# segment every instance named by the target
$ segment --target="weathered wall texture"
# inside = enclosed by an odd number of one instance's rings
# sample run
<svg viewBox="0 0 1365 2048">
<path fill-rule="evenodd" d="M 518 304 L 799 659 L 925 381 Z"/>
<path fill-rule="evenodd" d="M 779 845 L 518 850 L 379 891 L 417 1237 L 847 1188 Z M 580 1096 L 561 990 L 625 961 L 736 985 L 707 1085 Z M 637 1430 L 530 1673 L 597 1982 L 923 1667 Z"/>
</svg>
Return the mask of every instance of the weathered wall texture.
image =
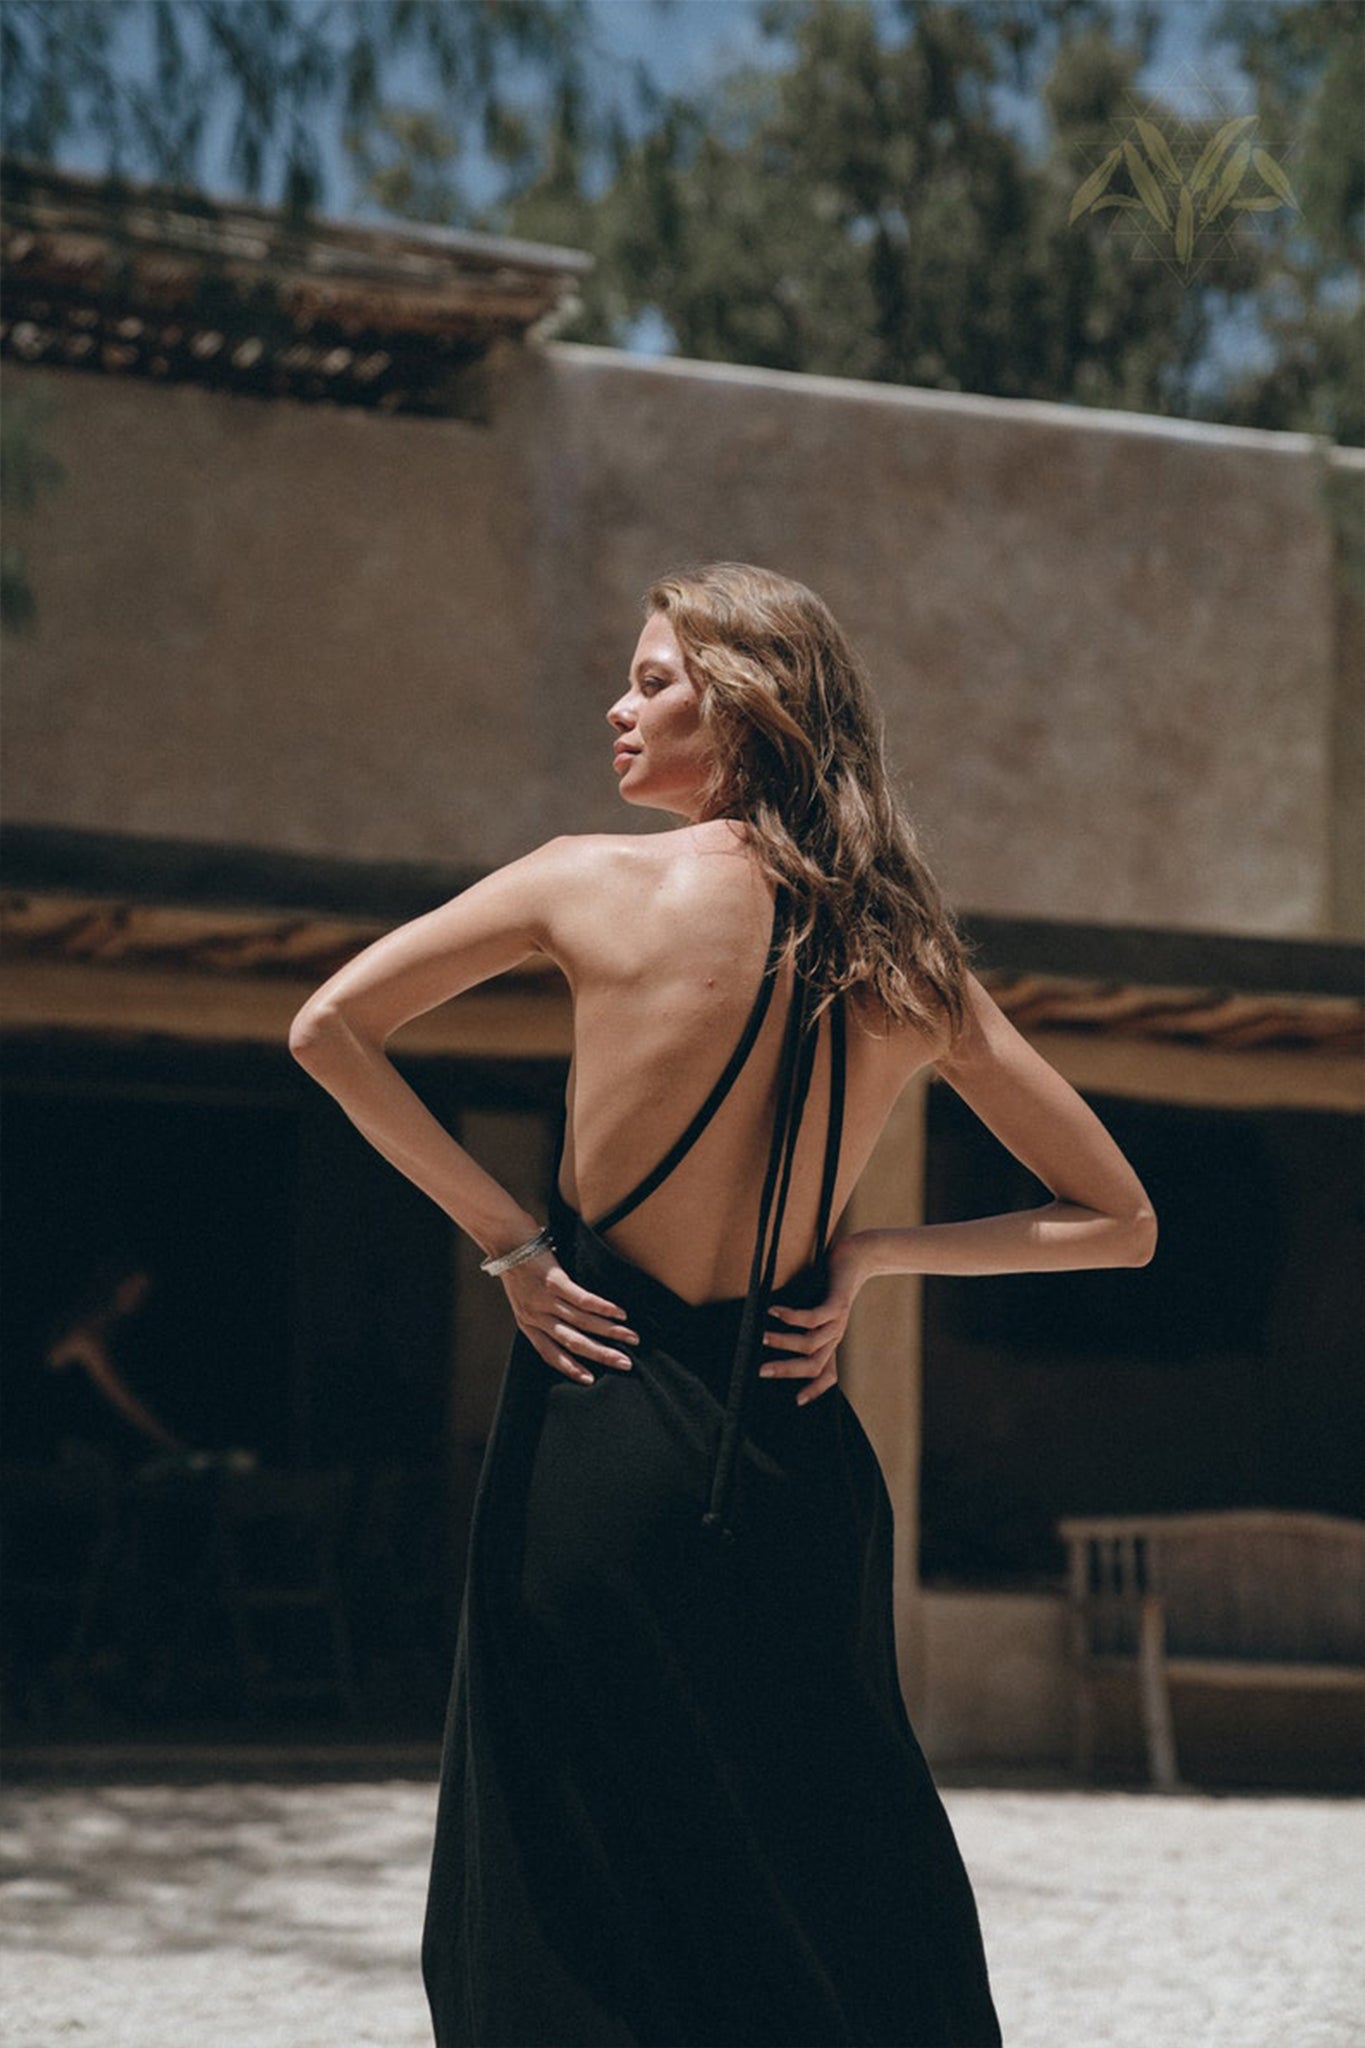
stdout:
<svg viewBox="0 0 1365 2048">
<path fill-rule="evenodd" d="M 422 421 L 58 373 L 41 377 L 55 410 L 47 437 L 68 478 L 24 529 L 40 622 L 34 641 L 6 646 L 7 815 L 12 819 L 368 858 L 502 856 L 509 844 L 504 814 L 516 791 L 519 736 L 534 724 L 523 566 L 534 553 L 514 444 L 465 423 Z"/>
<path fill-rule="evenodd" d="M 20 820 L 367 857 L 445 858 L 486 869 L 560 830 L 644 830 L 670 821 L 619 806 L 603 715 L 624 681 L 650 577 L 676 562 L 731 556 L 772 565 L 821 591 L 866 657 L 886 713 L 891 751 L 938 874 L 957 905 L 980 912 L 1271 934 L 1352 935 L 1362 911 L 1340 870 L 1357 844 L 1360 763 L 1343 703 L 1353 669 L 1338 637 L 1359 614 L 1334 594 L 1335 555 L 1313 443 L 1305 439 L 692 363 L 652 363 L 604 350 L 556 344 L 504 354 L 495 372 L 493 426 L 396 418 L 12 368 L 13 382 L 44 385 L 56 408 L 48 439 L 69 475 L 16 536 L 29 548 L 41 630 L 6 650 L 7 816 Z"/>
<path fill-rule="evenodd" d="M 903 1659 L 903 1679 L 917 1735 L 937 1764 L 1027 1762 L 1057 1766 L 1069 1761 L 1074 1703 L 1069 1661 L 1067 1606 L 1063 1593 L 930 1590 L 909 1595 L 907 1617 L 898 1617 L 898 1634 L 904 1634 L 911 1653 Z"/>
<path fill-rule="evenodd" d="M 1353 936 L 1365 935 L 1365 576 L 1361 575 L 1360 560 L 1365 554 L 1365 459 L 1364 455 L 1351 471 L 1356 540 L 1356 582 L 1348 580 L 1346 561 L 1338 579 L 1336 705 L 1332 751 L 1334 769 L 1332 866 L 1335 888 L 1330 930 Z"/>
</svg>

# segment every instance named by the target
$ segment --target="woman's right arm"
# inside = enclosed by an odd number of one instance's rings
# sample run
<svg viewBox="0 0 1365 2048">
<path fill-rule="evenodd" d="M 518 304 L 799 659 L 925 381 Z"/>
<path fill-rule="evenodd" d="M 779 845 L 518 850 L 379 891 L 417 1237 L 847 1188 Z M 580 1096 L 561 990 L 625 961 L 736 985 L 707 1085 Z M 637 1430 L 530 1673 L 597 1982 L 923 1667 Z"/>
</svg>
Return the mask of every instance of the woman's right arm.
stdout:
<svg viewBox="0 0 1365 2048">
<path fill-rule="evenodd" d="M 971 1275 L 1145 1265 L 1156 1250 L 1157 1226 L 1153 1205 L 1127 1158 L 1082 1096 L 1022 1037 L 974 975 L 969 975 L 969 1018 L 958 1044 L 934 1067 L 1008 1150 L 1052 1193 L 1052 1201 L 1033 1208 L 955 1222 L 858 1232 L 864 1278 L 895 1271 Z"/>
<path fill-rule="evenodd" d="M 586 885 L 581 841 L 567 837 L 553 840 L 479 881 L 451 900 L 376 940 L 331 976 L 296 1014 L 288 1037 L 291 1054 L 334 1099 L 370 1144 L 429 1197 L 487 1253 L 506 1253 L 535 1235 L 540 1224 L 434 1117 L 386 1055 L 387 1040 L 402 1024 L 539 952 L 554 958 L 553 905 Z M 602 1339 L 625 1336 L 622 1309 L 578 1286 L 547 1251 L 500 1276 L 518 1324 L 544 1359 L 572 1378 L 590 1379 L 584 1357 L 619 1367 L 630 1362 Z"/>
<path fill-rule="evenodd" d="M 810 1378 L 798 1400 L 805 1402 L 828 1390 L 837 1376 L 836 1355 L 855 1297 L 869 1278 L 896 1273 L 979 1275 L 1144 1265 L 1152 1258 L 1157 1238 L 1156 1212 L 1126 1156 L 1082 1097 L 1018 1032 L 974 975 L 969 975 L 969 1018 L 957 1045 L 935 1063 L 937 1071 L 1022 1164 L 1052 1192 L 1053 1200 L 1033 1208 L 953 1222 L 873 1228 L 851 1234 L 830 1248 L 830 1295 L 813 1310 L 773 1305 L 769 1314 L 785 1327 L 769 1332 L 763 1376 Z"/>
</svg>

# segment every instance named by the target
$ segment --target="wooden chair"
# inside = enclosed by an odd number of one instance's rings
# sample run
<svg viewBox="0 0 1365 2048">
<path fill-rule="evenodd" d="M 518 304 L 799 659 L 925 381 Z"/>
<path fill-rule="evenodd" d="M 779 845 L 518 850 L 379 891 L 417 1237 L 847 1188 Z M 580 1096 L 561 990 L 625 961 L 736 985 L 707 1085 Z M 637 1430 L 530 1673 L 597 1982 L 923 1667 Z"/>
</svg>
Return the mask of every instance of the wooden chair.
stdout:
<svg viewBox="0 0 1365 2048">
<path fill-rule="evenodd" d="M 1077 1685 L 1075 1759 L 1080 1776 L 1093 1776 L 1097 1678 L 1108 1669 L 1136 1670 L 1151 1780 L 1162 1791 L 1180 1784 L 1171 1695 L 1181 1683 L 1252 1689 L 1350 1690 L 1361 1693 L 1365 1711 L 1365 1522 L 1314 1513 L 1272 1510 L 1233 1510 L 1183 1514 L 1064 1520 L 1058 1527 L 1068 1547 L 1073 1662 Z"/>
</svg>

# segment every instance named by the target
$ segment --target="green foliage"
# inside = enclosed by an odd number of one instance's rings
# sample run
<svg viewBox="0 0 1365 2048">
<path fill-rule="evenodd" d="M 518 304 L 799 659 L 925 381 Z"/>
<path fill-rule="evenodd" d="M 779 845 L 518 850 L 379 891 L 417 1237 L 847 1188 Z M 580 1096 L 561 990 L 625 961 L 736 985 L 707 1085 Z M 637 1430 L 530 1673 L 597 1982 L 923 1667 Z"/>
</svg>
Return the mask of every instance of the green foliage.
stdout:
<svg viewBox="0 0 1365 2048">
<path fill-rule="evenodd" d="M 462 152 L 460 136 L 426 111 L 392 107 L 381 109 L 370 125 L 349 130 L 345 142 L 367 195 L 388 212 L 402 219 L 449 226 L 461 212 L 460 188 L 454 175 Z"/>
<path fill-rule="evenodd" d="M 1142 209 L 1132 170 L 1163 203 L 1135 132 L 1164 172 L 1175 168 L 1160 130 L 1183 125 L 1194 157 L 1217 136 L 1223 116 L 1181 125 L 1155 105 L 1134 125 L 1134 80 L 1152 45 L 1153 15 L 1125 17 L 1123 41 L 1103 0 L 1008 6 L 903 3 L 899 39 L 866 0 L 783 0 L 767 17 L 792 46 L 787 67 L 733 74 L 705 106 L 674 97 L 621 161 L 613 184 L 595 203 L 579 202 L 577 240 L 599 256 L 599 276 L 569 337 L 608 341 L 646 310 L 660 315 L 687 356 L 1013 397 L 1039 397 L 1156 413 L 1236 419 L 1265 408 L 1275 377 L 1229 401 L 1210 365 L 1214 314 L 1260 293 L 1267 270 L 1266 212 L 1230 218 L 1215 268 L 1199 274 L 1175 259 L 1191 253 L 1194 220 L 1170 221 L 1170 260 L 1116 227 L 1113 211 L 1070 220 L 1073 199 L 1102 152 L 1119 144 L 1124 192 L 1107 203 Z M 1317 404 L 1314 428 L 1343 440 L 1361 437 L 1343 397 L 1360 349 L 1340 311 L 1319 309 L 1313 334 L 1296 330 L 1275 371 Z M 1004 81 L 1038 98 L 1049 122 L 1045 149 L 1029 148 L 999 121 L 989 91 Z M 1351 97 L 1332 81 L 1343 64 L 1343 9 L 1331 9 L 1314 46 L 1327 54 L 1324 102 L 1330 110 Z M 1337 211 L 1325 223 L 1328 244 L 1350 242 L 1339 226 L 1347 139 L 1334 122 L 1323 135 L 1324 159 L 1335 167 Z M 518 233 L 541 221 L 547 188 L 532 185 L 508 207 L 507 222 Z M 1245 206 L 1216 156 L 1215 212 Z M 1294 209 L 1277 202 L 1274 239 L 1293 233 Z M 556 203 L 561 225 L 573 218 L 561 186 Z M 1315 67 L 1305 56 L 1303 92 L 1311 91 Z"/>
<path fill-rule="evenodd" d="M 1260 427 L 1311 432 L 1343 445 L 1365 445 L 1365 0 L 1225 0 L 1218 27 L 1255 83 L 1259 129 L 1283 145 L 1301 213 L 1284 210 L 1266 216 L 1261 265 L 1249 294 L 1271 348 L 1271 363 L 1234 379 L 1223 395 L 1217 418 Z"/>
<path fill-rule="evenodd" d="M 1178 403 L 1204 340 L 1174 277 L 1131 265 L 1098 223 L 1068 230 L 1066 204 L 1077 180 L 1074 134 L 1117 117 L 1141 53 L 1114 48 L 1103 5 L 906 7 L 907 35 L 892 44 L 866 0 L 798 0 L 769 14 L 793 45 L 789 68 L 732 75 L 705 107 L 673 98 L 654 127 L 624 155 L 614 185 L 584 214 L 579 238 L 599 256 L 605 284 L 572 333 L 609 341 L 614 323 L 652 308 L 667 322 L 683 355 L 1012 396 L 1041 396 L 1156 410 Z M 987 90 L 1003 78 L 1027 84 L 1050 45 L 1055 53 L 1046 88 L 1055 131 L 1050 156 L 1037 163 L 993 115 Z M 538 221 L 545 191 L 533 186 L 507 209 L 514 232 Z"/>
<path fill-rule="evenodd" d="M 229 119 L 231 173 L 245 189 L 305 210 L 321 192 L 319 137 L 330 120 L 347 146 L 360 195 L 400 218 L 472 227 L 586 249 L 597 258 L 565 337 L 619 345 L 651 317 L 688 357 L 1300 430 L 1365 446 L 1361 253 L 1365 181 L 1365 0 L 1227 0 L 1207 30 L 1235 48 L 1256 95 L 1255 129 L 1219 142 L 1227 108 L 1192 123 L 1133 90 L 1161 19 L 1158 8 L 1071 0 L 766 0 L 756 8 L 772 61 L 733 71 L 699 99 L 666 92 L 606 48 L 585 0 L 2 0 L 5 146 L 42 159 L 75 134 L 102 141 L 110 167 L 192 182 L 202 169 L 208 117 Z M 1244 313 L 1269 342 L 1266 365 L 1228 369 L 1217 353 L 1217 321 Z M 470 198 L 474 135 L 502 175 L 493 198 Z M 998 110 L 1002 87 L 1043 120 L 1022 137 Z M 1216 265 L 1201 264 L 1201 220 L 1221 213 Z M 670 9 L 697 0 L 640 0 L 667 34 Z"/>
<path fill-rule="evenodd" d="M 6 153 L 51 162 L 74 137 L 97 147 L 109 171 L 193 187 L 203 181 L 210 119 L 228 124 L 227 173 L 238 190 L 302 213 L 318 205 L 326 180 L 319 138 L 328 125 L 360 144 L 373 123 L 381 127 L 394 71 L 417 68 L 439 96 L 441 125 L 454 138 L 475 121 L 497 130 L 505 80 L 513 71 L 552 82 L 574 67 L 588 20 L 585 0 L 4 0 L 0 12 L 0 57 L 6 77 L 0 131 Z M 412 131 L 418 149 L 430 148 L 430 134 Z"/>
</svg>

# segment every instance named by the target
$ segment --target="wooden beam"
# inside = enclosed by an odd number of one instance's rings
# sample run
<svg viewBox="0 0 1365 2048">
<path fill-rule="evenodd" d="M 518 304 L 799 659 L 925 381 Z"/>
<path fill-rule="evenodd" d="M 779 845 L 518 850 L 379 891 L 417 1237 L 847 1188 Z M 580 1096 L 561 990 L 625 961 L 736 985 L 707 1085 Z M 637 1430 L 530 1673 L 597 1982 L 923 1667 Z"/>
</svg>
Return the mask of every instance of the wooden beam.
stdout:
<svg viewBox="0 0 1365 2048">
<path fill-rule="evenodd" d="M 292 1019 L 317 986 L 313 980 L 126 970 L 28 960 L 10 964 L 0 982 L 0 1028 L 11 1031 L 74 1031 L 109 1036 L 157 1034 L 205 1042 L 273 1044 L 285 1048 Z M 526 989 L 489 984 L 410 1021 L 392 1036 L 389 1047 L 398 1054 L 478 1058 L 568 1058 L 572 1049 L 572 1015 L 567 986 Z"/>
<path fill-rule="evenodd" d="M 1062 1031 L 1025 1031 L 1024 1036 L 1078 1090 L 1198 1106 L 1238 1108 L 1306 1108 L 1358 1113 L 1365 1109 L 1365 1063 L 1353 1055 L 1287 1049 L 1230 1051 L 1212 1047 Z"/>
<path fill-rule="evenodd" d="M 316 988 L 316 979 L 110 967 L 88 962 L 11 958 L 0 981 L 0 1028 L 24 1031 L 51 1029 L 106 1034 L 151 1033 L 222 1042 L 286 1043 L 291 1018 Z M 1084 1091 L 1211 1107 L 1316 1109 L 1352 1113 L 1365 1111 L 1365 1064 L 1351 1056 L 1285 1049 L 1237 1051 L 1077 1032 L 1041 1030 L 1024 1034 L 1072 1085 Z M 390 1041 L 398 1053 L 460 1057 L 570 1057 L 573 1019 L 567 987 L 555 975 L 527 987 L 506 976 L 408 1023 Z"/>
</svg>

